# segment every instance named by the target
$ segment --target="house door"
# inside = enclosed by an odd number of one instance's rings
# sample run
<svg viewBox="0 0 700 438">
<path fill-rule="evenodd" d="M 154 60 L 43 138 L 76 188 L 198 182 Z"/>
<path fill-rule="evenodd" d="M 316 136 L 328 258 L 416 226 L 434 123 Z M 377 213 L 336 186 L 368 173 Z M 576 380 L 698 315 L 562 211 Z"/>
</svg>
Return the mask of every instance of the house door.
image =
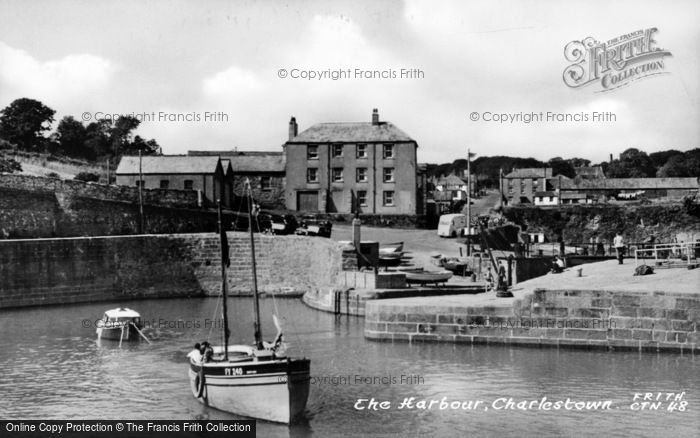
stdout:
<svg viewBox="0 0 700 438">
<path fill-rule="evenodd" d="M 319 211 L 318 206 L 318 191 L 298 191 L 297 194 L 297 211 Z"/>
</svg>

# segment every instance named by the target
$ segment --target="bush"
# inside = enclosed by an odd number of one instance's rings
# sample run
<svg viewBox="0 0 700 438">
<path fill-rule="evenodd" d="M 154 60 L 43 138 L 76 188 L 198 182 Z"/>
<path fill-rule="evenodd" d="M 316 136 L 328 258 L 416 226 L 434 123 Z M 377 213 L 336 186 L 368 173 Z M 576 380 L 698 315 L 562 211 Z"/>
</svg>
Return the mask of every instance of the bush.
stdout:
<svg viewBox="0 0 700 438">
<path fill-rule="evenodd" d="M 51 172 L 47 174 L 46 177 L 60 179 L 60 175 L 55 172 Z"/>
<path fill-rule="evenodd" d="M 79 172 L 73 179 L 88 182 L 95 182 L 99 181 L 99 175 L 94 173 L 88 172 Z"/>
<path fill-rule="evenodd" d="M 21 164 L 12 158 L 0 157 L 0 173 L 10 173 L 21 172 L 22 170 Z"/>
</svg>

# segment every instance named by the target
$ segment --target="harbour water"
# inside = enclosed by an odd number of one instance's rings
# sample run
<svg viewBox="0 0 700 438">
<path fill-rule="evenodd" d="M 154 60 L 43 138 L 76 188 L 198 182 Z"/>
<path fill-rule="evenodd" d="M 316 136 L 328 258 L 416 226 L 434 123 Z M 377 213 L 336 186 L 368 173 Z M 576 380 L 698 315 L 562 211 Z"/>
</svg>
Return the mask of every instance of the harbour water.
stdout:
<svg viewBox="0 0 700 438">
<path fill-rule="evenodd" d="M 312 380 L 305 421 L 290 427 L 258 421 L 258 436 L 403 436 L 417 434 L 448 436 L 484 435 L 489 436 L 557 436 L 606 434 L 616 436 L 696 436 L 700 428 L 700 358 L 686 355 L 528 348 L 480 345 L 468 346 L 433 344 L 377 343 L 363 339 L 363 318 L 339 317 L 307 308 L 297 299 L 262 299 L 263 332 L 269 340 L 276 334 L 270 314 L 276 309 L 284 326 L 290 353 L 312 358 Z M 0 419 L 224 419 L 236 417 L 201 405 L 190 393 L 186 356 L 194 343 L 208 338 L 216 344 L 220 339 L 220 300 L 213 298 L 140 301 L 0 310 Z M 119 305 L 140 311 L 151 343 L 96 342 L 94 323 L 105 310 Z M 232 298 L 229 305 L 233 343 L 249 343 L 252 338 L 252 301 L 247 298 Z M 605 409 L 545 409 L 547 402 L 610 402 Z M 635 393 L 651 393 L 662 401 L 655 410 L 635 410 Z M 481 401 L 475 409 L 439 409 L 443 397 L 446 402 Z M 368 407 L 367 398 L 386 403 L 376 410 L 355 408 Z M 430 409 L 418 409 L 419 400 L 437 400 Z M 679 394 L 685 404 L 666 400 L 666 393 Z M 413 396 L 413 407 L 400 405 Z"/>
</svg>

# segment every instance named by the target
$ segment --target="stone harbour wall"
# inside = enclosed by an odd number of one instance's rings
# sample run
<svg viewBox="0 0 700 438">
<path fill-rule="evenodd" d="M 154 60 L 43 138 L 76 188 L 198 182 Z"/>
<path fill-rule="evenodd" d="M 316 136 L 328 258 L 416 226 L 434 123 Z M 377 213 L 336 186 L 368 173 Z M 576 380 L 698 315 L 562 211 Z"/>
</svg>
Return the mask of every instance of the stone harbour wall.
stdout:
<svg viewBox="0 0 700 438">
<path fill-rule="evenodd" d="M 367 302 L 366 310 L 365 338 L 384 341 L 476 343 L 560 347 L 620 349 L 648 351 L 700 352 L 700 294 L 628 292 L 585 290 L 574 291 L 537 289 L 532 293 L 520 299 L 512 300 L 512 305 L 497 306 L 454 307 L 402 305 L 399 300 Z"/>
<path fill-rule="evenodd" d="M 214 233 L 155 235 L 17 240 L 0 240 L 0 308 L 84 302 L 112 301 L 120 299 L 180 297 L 218 295 L 221 290 L 221 274 L 219 237 Z M 268 293 L 299 291 L 334 284 L 341 269 L 340 251 L 330 239 L 296 236 L 255 236 L 257 257 L 259 290 Z M 251 294 L 252 280 L 249 238 L 247 234 L 229 232 L 231 265 L 227 272 L 230 294 Z"/>
<path fill-rule="evenodd" d="M 140 219 L 137 188 L 19 175 L 0 174 L 0 239 L 11 239 L 53 237 L 123 235 L 139 233 Z M 217 215 L 215 211 L 197 208 L 197 191 L 146 189 L 142 192 L 144 196 L 144 233 L 187 233 L 216 230 Z M 227 213 L 225 219 L 229 222 L 233 220 L 233 215 Z"/>
</svg>

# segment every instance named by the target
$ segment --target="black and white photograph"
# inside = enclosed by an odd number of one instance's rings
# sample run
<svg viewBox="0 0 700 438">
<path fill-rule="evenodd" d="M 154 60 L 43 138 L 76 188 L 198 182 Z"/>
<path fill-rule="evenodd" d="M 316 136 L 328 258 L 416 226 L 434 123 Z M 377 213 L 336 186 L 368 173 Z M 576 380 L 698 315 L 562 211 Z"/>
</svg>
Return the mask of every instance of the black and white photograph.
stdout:
<svg viewBox="0 0 700 438">
<path fill-rule="evenodd" d="M 697 0 L 581 1 L 565 0 L 201 0 L 0 0 L 0 436 L 7 437 L 569 437 L 574 436 L 699 437 L 700 427 L 700 4 Z"/>
</svg>

